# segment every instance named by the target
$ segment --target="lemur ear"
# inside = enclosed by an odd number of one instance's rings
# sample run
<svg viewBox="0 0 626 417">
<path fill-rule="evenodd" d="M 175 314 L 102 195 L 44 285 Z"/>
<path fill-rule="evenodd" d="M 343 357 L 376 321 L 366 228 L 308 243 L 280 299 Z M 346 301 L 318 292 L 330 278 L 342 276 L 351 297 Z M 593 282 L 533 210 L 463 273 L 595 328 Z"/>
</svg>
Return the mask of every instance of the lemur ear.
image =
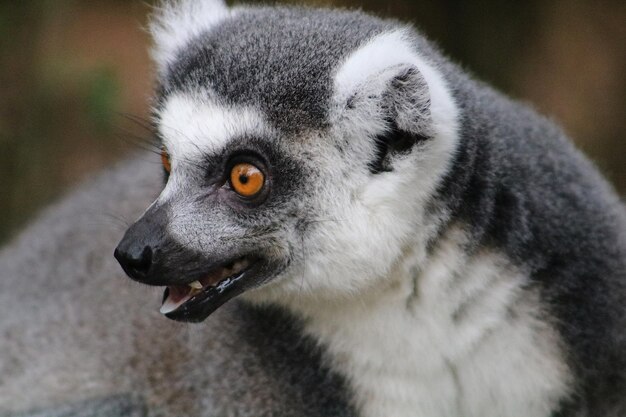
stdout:
<svg viewBox="0 0 626 417">
<path fill-rule="evenodd" d="M 430 96 L 428 86 L 420 71 L 412 64 L 400 64 L 386 70 L 383 74 L 377 75 L 384 80 L 386 84 L 381 96 L 381 109 L 383 114 L 395 129 L 424 138 L 432 136 L 432 122 L 430 108 Z"/>
<path fill-rule="evenodd" d="M 149 30 L 152 35 L 154 44 L 152 51 L 152 56 L 157 66 L 160 75 L 167 70 L 168 65 L 175 60 L 177 54 L 189 41 L 205 32 L 218 23 L 230 16 L 231 12 L 223 0 L 164 0 L 154 9 L 149 26 Z"/>
<path fill-rule="evenodd" d="M 377 173 L 391 171 L 393 155 L 409 152 L 415 145 L 428 139 L 434 135 L 432 124 L 430 95 L 427 83 L 417 67 L 411 64 L 397 64 L 369 77 L 352 99 L 357 101 L 370 116 L 382 121 L 384 131 L 376 136 L 376 156 L 370 163 L 370 172 Z"/>
</svg>

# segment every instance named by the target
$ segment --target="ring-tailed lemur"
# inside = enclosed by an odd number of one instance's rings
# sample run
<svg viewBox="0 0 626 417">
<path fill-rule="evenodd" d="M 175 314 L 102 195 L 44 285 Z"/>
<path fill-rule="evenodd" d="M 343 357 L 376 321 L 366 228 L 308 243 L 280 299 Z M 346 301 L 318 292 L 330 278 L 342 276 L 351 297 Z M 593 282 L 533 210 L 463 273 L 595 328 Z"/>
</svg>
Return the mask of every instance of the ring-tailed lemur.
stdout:
<svg viewBox="0 0 626 417">
<path fill-rule="evenodd" d="M 28 404 L 45 406 L 75 400 L 134 392 L 134 397 L 119 397 L 137 413 L 171 416 L 233 415 L 449 417 L 626 416 L 626 214 L 620 200 L 592 166 L 552 123 L 467 76 L 410 27 L 357 12 L 275 7 L 227 7 L 214 0 L 184 0 L 164 4 L 152 24 L 159 81 L 154 113 L 166 179 L 164 190 L 121 240 L 114 254 L 128 275 L 143 283 L 165 287 L 161 312 L 171 319 L 204 323 L 187 328 L 155 317 L 143 290 L 106 277 L 113 267 L 99 252 L 112 233 L 96 227 L 70 248 L 79 255 L 79 265 L 56 259 L 63 250 L 33 240 L 47 226 L 64 238 L 76 232 L 77 216 L 69 227 L 57 217 L 78 210 L 60 206 L 1 255 L 7 280 L 0 296 L 10 315 L 0 321 L 0 330 L 14 343 L 1 353 L 0 410 L 18 411 L 27 398 L 41 398 Z M 72 198 L 72 206 L 133 204 L 115 211 L 132 214 L 156 189 L 154 172 L 129 162 Z M 49 283 L 29 273 L 32 261 L 48 255 Z M 29 277 L 28 285 L 18 284 L 23 274 Z"/>
</svg>

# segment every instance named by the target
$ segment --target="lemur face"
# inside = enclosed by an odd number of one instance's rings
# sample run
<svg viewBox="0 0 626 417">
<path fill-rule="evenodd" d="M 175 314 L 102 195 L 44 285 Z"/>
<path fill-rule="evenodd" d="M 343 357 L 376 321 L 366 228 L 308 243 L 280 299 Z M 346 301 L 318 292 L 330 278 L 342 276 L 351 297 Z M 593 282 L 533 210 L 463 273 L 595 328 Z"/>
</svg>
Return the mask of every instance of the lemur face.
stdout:
<svg viewBox="0 0 626 417">
<path fill-rule="evenodd" d="M 422 60 L 412 44 L 411 32 L 359 14 L 333 12 L 321 20 L 314 17 L 328 12 L 297 9 L 202 9 L 207 3 L 182 2 L 177 10 L 166 9 L 155 25 L 161 85 L 155 113 L 167 177 L 163 192 L 138 222 L 129 229 L 115 253 L 128 275 L 141 282 L 166 287 L 161 312 L 175 320 L 201 321 L 229 299 L 240 294 L 257 301 L 297 302 L 305 298 L 328 297 L 342 299 L 380 284 L 405 246 L 425 242 L 430 231 L 427 204 L 444 172 L 455 144 L 456 111 L 443 81 L 430 64 Z M 218 16 L 196 22 L 189 14 Z M 276 13 L 283 24 L 276 27 Z M 422 230 L 420 237 L 408 231 Z"/>
</svg>

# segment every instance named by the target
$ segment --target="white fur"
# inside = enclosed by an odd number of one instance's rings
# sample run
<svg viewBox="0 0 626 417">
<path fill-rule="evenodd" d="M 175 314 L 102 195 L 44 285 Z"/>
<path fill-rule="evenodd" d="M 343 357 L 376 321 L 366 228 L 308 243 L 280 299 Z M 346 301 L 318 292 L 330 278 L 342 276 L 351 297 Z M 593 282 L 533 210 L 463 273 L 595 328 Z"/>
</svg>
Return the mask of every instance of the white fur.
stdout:
<svg viewBox="0 0 626 417">
<path fill-rule="evenodd" d="M 363 417 L 393 416 L 398 417 L 548 417 L 559 398 L 567 392 L 569 376 L 556 335 L 550 324 L 541 320 L 544 315 L 534 293 L 521 291 L 520 285 L 525 279 L 523 271 L 517 270 L 498 252 L 485 252 L 468 258 L 464 251 L 464 236 L 458 229 L 445 238 L 420 271 L 416 266 L 422 255 L 411 252 L 405 254 L 384 282 L 377 287 L 350 300 L 323 303 L 299 299 L 288 306 L 306 318 L 308 332 L 328 348 L 334 367 L 347 376 L 356 394 L 356 404 Z"/>
<path fill-rule="evenodd" d="M 311 203 L 319 204 L 319 220 L 305 235 L 301 248 L 292 248 L 294 264 L 271 283 L 243 295 L 250 300 L 280 303 L 305 319 L 307 332 L 327 347 L 334 368 L 347 377 L 355 393 L 355 402 L 363 417 L 545 417 L 568 388 L 568 370 L 551 324 L 544 321 L 535 293 L 521 289 L 526 275 L 496 251 L 469 256 L 465 250 L 466 238 L 461 228 L 448 233 L 430 255 L 426 244 L 436 232 L 445 214 L 428 212 L 426 206 L 449 167 L 458 142 L 458 110 L 444 80 L 434 65 L 418 55 L 408 31 L 399 30 L 379 35 L 349 56 L 336 72 L 334 96 L 330 104 L 331 126 L 323 138 L 305 137 L 323 133 L 307 132 L 291 146 L 295 159 L 300 145 L 307 154 L 299 163 L 323 166 Z M 169 98 L 161 115 L 161 133 L 172 154 L 174 173 L 165 190 L 184 186 L 184 178 L 176 174 L 178 163 L 225 147 L 234 135 L 269 129 L 262 116 L 251 109 L 221 107 L 208 99 L 180 96 Z M 386 128 L 379 100 L 395 70 L 404 65 L 415 66 L 427 84 L 432 137 L 410 153 L 394 160 L 394 171 L 371 176 L 362 161 L 371 159 L 373 138 Z M 350 158 L 338 154 L 328 141 L 346 143 Z M 345 105 L 354 98 L 354 106 Z"/>
<path fill-rule="evenodd" d="M 158 128 L 164 144 L 170 153 L 173 173 L 184 161 L 193 162 L 199 162 L 203 155 L 215 153 L 225 146 L 234 137 L 252 133 L 257 134 L 269 131 L 268 125 L 260 113 L 250 108 L 218 105 L 206 98 L 201 98 L 188 94 L 175 94 L 168 98 L 158 116 Z"/>
<path fill-rule="evenodd" d="M 408 240 L 415 242 L 415 249 L 424 255 L 426 241 L 437 230 L 437 218 L 426 218 L 425 205 L 446 172 L 456 148 L 458 125 L 456 107 L 442 77 L 411 48 L 408 36 L 403 30 L 378 36 L 351 55 L 337 72 L 333 103 L 331 136 L 336 140 L 350 143 L 355 168 L 346 165 L 352 162 L 336 155 L 333 149 L 317 164 L 325 167 L 330 183 L 318 189 L 321 223 L 315 225 L 313 232 L 307 234 L 305 261 L 302 268 L 264 288 L 255 298 L 280 301 L 286 291 L 297 296 L 304 292 L 314 297 L 327 298 L 349 297 L 380 282 L 389 272 L 389 268 L 402 253 Z M 365 96 L 377 95 L 383 83 L 378 76 L 384 70 L 399 64 L 411 64 L 417 67 L 426 81 L 431 95 L 431 114 L 434 136 L 423 149 L 415 150 L 413 154 L 397 161 L 394 171 L 373 176 L 363 170 L 363 160 L 371 160 L 372 138 L 385 129 L 377 103 L 360 102 L 354 110 L 346 109 L 345 101 L 358 92 Z M 367 81 L 350 83 L 343 80 L 349 72 Z M 362 62 L 369 62 L 371 71 L 361 69 Z M 336 178 L 341 178 L 338 191 Z M 355 183 L 363 184 L 351 189 Z"/>
<path fill-rule="evenodd" d="M 179 228 L 175 220 L 193 219 L 193 204 L 185 204 L 177 193 L 188 188 L 191 172 L 195 172 L 206 163 L 203 157 L 217 153 L 227 146 L 233 138 L 247 136 L 259 137 L 271 134 L 271 129 L 263 116 L 252 108 L 220 105 L 210 99 L 210 93 L 202 94 L 172 94 L 157 116 L 159 132 L 170 155 L 172 169 L 170 177 L 164 189 L 155 204 L 162 204 L 168 201 L 176 206 L 176 215 L 169 228 L 170 232 L 186 245 L 193 249 L 200 251 L 205 249 L 202 243 L 184 236 L 187 231 Z M 171 201 L 174 197 L 178 201 Z"/>
<path fill-rule="evenodd" d="M 546 416 L 568 388 L 568 371 L 556 336 L 550 324 L 543 321 L 536 294 L 519 289 L 526 278 L 498 252 L 486 252 L 470 258 L 464 250 L 465 236 L 461 229 L 449 233 L 432 255 L 427 254 L 426 243 L 436 230 L 442 214 L 428 215 L 424 207 L 448 168 L 458 142 L 457 108 L 442 76 L 412 48 L 407 32 L 397 31 L 378 36 L 348 58 L 337 73 L 332 135 L 356 146 L 352 149 L 358 156 L 371 146 L 367 142 L 384 128 L 376 101 L 359 101 L 352 110 L 345 107 L 346 100 L 362 93 L 365 98 L 380 96 L 383 76 L 391 75 L 393 67 L 408 63 L 418 68 L 429 87 L 434 137 L 424 146 L 394 163 L 394 171 L 373 176 L 341 166 L 352 162 L 327 156 L 324 165 L 333 179 L 341 178 L 343 190 L 367 177 L 366 181 L 347 195 L 339 195 L 331 184 L 317 191 L 325 209 L 323 218 L 307 235 L 303 268 L 245 295 L 249 300 L 280 303 L 305 319 L 307 331 L 328 348 L 333 366 L 348 378 L 356 396 L 355 402 L 363 417 L 523 417 Z"/>
<path fill-rule="evenodd" d="M 156 8 L 156 12 L 151 22 L 150 29 L 154 42 L 152 53 L 153 58 L 157 65 L 159 71 L 161 74 L 174 59 L 179 50 L 185 46 L 190 40 L 230 17 L 234 12 L 228 8 L 222 0 L 172 0 L 164 2 L 161 6 Z"/>
<path fill-rule="evenodd" d="M 450 151 L 455 146 L 458 123 L 457 119 L 458 111 L 444 81 L 434 66 L 418 54 L 414 47 L 415 42 L 408 28 L 379 34 L 348 57 L 335 75 L 336 102 L 342 104 L 352 95 L 359 90 L 372 91 L 373 83 L 380 83 L 381 79 L 379 75 L 389 69 L 402 64 L 411 64 L 418 68 L 428 86 L 431 104 L 431 112 L 434 130 L 438 133 L 438 142 L 442 142 L 446 149 Z M 373 119 L 367 116 L 355 121 L 359 124 L 370 124 Z M 375 131 L 380 126 L 374 126 Z"/>
</svg>

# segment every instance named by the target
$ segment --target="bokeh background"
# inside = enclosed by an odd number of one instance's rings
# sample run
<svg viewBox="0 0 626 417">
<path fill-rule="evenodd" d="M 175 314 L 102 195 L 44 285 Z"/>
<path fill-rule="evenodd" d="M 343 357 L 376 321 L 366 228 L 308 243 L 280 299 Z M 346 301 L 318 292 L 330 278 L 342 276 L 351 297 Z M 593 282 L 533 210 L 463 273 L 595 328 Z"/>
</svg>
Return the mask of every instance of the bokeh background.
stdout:
<svg viewBox="0 0 626 417">
<path fill-rule="evenodd" d="M 152 2 L 140 0 L 0 0 L 0 242 L 5 241 L 44 205 L 87 176 L 129 153 L 149 133 L 133 120 L 134 116 L 146 119 L 152 83 L 152 69 L 147 51 L 150 41 L 144 29 Z M 477 76 L 557 120 L 616 186 L 622 195 L 626 195 L 626 0 L 529 0 L 523 1 L 403 0 L 381 1 L 363 0 L 307 1 L 308 4 L 357 8 L 412 22 L 442 47 L 447 54 Z"/>
</svg>

